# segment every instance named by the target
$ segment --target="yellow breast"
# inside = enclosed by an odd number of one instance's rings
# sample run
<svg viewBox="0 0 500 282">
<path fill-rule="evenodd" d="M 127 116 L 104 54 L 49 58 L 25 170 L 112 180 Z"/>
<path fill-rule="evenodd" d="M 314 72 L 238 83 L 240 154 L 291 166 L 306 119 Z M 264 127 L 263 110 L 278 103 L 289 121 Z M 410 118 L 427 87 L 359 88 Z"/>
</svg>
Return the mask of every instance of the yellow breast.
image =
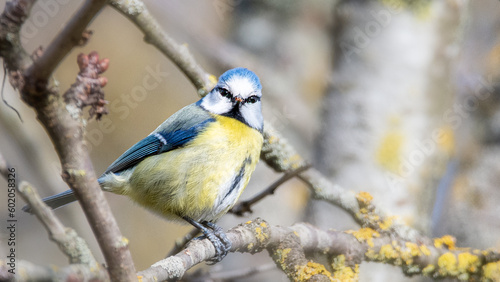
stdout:
<svg viewBox="0 0 500 282">
<path fill-rule="evenodd" d="M 232 207 L 246 186 L 259 159 L 263 138 L 260 132 L 235 119 L 221 116 L 214 116 L 216 121 L 211 123 L 201 133 L 185 146 L 159 155 L 149 157 L 141 162 L 134 171 L 130 179 L 131 188 L 129 196 L 140 204 L 166 217 L 188 216 L 195 220 L 215 220 Z M 147 170 L 149 177 L 142 177 Z"/>
</svg>

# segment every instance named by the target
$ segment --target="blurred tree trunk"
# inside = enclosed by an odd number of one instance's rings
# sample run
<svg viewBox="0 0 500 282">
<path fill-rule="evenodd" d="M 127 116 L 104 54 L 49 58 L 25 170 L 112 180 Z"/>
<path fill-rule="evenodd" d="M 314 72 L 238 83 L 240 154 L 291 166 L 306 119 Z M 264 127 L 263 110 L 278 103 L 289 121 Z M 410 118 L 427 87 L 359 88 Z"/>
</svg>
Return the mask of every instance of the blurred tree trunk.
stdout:
<svg viewBox="0 0 500 282">
<path fill-rule="evenodd" d="M 500 191 L 499 187 L 500 179 L 500 72 L 500 44 L 498 28 L 500 24 L 500 12 L 498 8 L 498 1 L 489 1 L 483 2 L 471 1 L 468 21 L 464 36 L 462 55 L 459 61 L 457 80 L 457 95 L 456 104 L 461 105 L 464 110 L 462 115 L 456 117 L 454 121 L 457 133 L 457 155 L 460 166 L 456 180 L 448 200 L 443 208 L 444 213 L 437 221 L 435 232 L 438 236 L 447 233 L 454 235 L 460 245 L 479 248 L 486 248 L 499 245 L 500 219 Z"/>
<path fill-rule="evenodd" d="M 453 65 L 459 50 L 457 36 L 460 31 L 465 3 L 458 1 L 340 1 L 335 9 L 333 32 L 334 57 L 331 76 L 331 87 L 324 99 L 322 130 L 317 138 L 316 165 L 334 182 L 354 191 L 367 191 L 373 195 L 375 203 L 390 214 L 396 215 L 415 227 L 427 232 L 430 226 L 430 221 L 436 188 L 454 149 L 454 136 L 449 117 L 443 114 L 453 108 L 454 87 L 451 80 Z M 324 205 L 312 201 L 309 215 L 313 223 L 331 227 L 332 215 L 324 213 Z M 375 281 L 395 281 L 402 278 L 401 270 L 397 269 L 391 279 L 392 274 L 380 274 Z M 361 270 L 361 274 L 380 273 L 380 269 Z M 343 228 L 347 223 L 339 222 L 337 228 Z"/>
</svg>

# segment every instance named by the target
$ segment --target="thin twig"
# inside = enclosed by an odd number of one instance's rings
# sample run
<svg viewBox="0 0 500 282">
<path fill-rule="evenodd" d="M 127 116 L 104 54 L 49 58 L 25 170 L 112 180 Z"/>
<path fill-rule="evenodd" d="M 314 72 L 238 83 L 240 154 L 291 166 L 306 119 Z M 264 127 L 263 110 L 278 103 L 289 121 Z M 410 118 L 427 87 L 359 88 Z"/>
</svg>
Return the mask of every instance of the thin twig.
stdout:
<svg viewBox="0 0 500 282">
<path fill-rule="evenodd" d="M 273 183 L 268 187 L 259 193 L 255 195 L 250 199 L 245 201 L 242 201 L 234 206 L 229 212 L 230 212 L 238 216 L 243 216 L 247 212 L 251 213 L 252 211 L 251 207 L 256 203 L 260 201 L 267 196 L 271 195 L 275 193 L 276 189 L 284 183 L 312 167 L 311 163 L 306 165 L 292 171 L 286 173 L 279 179 Z"/>
<path fill-rule="evenodd" d="M 0 95 L 3 102 L 6 106 L 16 113 L 22 124 L 23 120 L 18 110 L 12 106 L 8 103 L 4 96 L 5 84 L 5 83 L 7 76 L 7 67 L 5 63 L 4 66 L 3 71 L 4 69 L 4 74 L 1 85 Z"/>
<path fill-rule="evenodd" d="M 9 173 L 8 169 L 9 167 L 5 159 L 1 153 L 0 155 L 0 174 L 6 179 L 8 179 L 8 175 Z"/>
<path fill-rule="evenodd" d="M 0 281 L 12 282 L 45 281 L 81 281 L 104 282 L 108 282 L 109 278 L 105 271 L 97 271 L 85 264 L 73 264 L 63 267 L 55 267 L 51 265 L 43 266 L 35 264 L 21 259 L 16 262 L 15 274 L 7 275 L 11 273 L 2 270 L 8 261 L 0 260 Z"/>
<path fill-rule="evenodd" d="M 27 182 L 24 181 L 19 185 L 18 190 L 23 199 L 31 206 L 33 212 L 43 225 L 49 234 L 50 239 L 58 245 L 62 252 L 68 256 L 70 263 L 85 264 L 97 271 L 102 271 L 100 264 L 96 261 L 87 244 L 82 238 L 78 236 L 74 230 L 66 227 L 61 223 L 52 210 L 41 199 L 36 190 Z"/>
<path fill-rule="evenodd" d="M 190 241 L 201 232 L 196 228 L 192 228 L 185 236 L 176 240 L 173 247 L 169 252 L 166 257 L 169 257 L 174 255 L 181 251 L 187 244 Z"/>
<path fill-rule="evenodd" d="M 30 67 L 25 74 L 26 76 L 36 80 L 37 85 L 45 85 L 56 68 L 59 64 L 73 48 L 81 44 L 82 44 L 82 36 L 85 30 L 95 16 L 108 2 L 107 0 L 86 0 L 65 26 L 63 30 L 56 36 L 43 52 L 42 56 L 37 59 L 35 64 Z"/>
</svg>

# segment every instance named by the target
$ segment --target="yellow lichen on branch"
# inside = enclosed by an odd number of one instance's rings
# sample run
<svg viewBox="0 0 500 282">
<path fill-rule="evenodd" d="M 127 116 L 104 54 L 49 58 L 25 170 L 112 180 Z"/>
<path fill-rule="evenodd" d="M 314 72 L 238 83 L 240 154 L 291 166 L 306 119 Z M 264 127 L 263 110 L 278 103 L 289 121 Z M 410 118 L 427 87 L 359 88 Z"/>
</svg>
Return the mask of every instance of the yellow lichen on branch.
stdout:
<svg viewBox="0 0 500 282">
<path fill-rule="evenodd" d="M 257 226 L 255 229 L 256 234 L 256 238 L 262 243 L 268 239 L 269 237 L 269 236 L 265 231 L 264 233 L 263 228 L 267 228 L 267 226 L 263 221 L 258 228 Z"/>
<path fill-rule="evenodd" d="M 485 279 L 485 281 L 500 281 L 500 262 L 493 262 L 488 264 L 487 264 L 482 267 L 483 275 L 483 276 Z"/>
<path fill-rule="evenodd" d="M 370 228 L 361 228 L 358 230 L 350 230 L 346 231 L 346 233 L 351 234 L 360 242 L 365 242 L 369 245 L 367 246 L 374 247 L 373 238 L 377 238 L 381 236 L 380 235 L 377 231 Z"/>
<path fill-rule="evenodd" d="M 359 279 L 359 264 L 355 264 L 353 268 L 349 266 L 346 265 L 345 260 L 346 260 L 344 255 L 339 255 L 333 259 L 332 265 L 333 271 L 334 269 L 333 277 L 334 281 L 358 281 Z"/>
<path fill-rule="evenodd" d="M 458 274 L 457 263 L 457 259 L 453 253 L 449 252 L 442 254 L 438 259 L 438 261 L 439 273 L 443 276 L 451 275 L 454 276 Z"/>
<path fill-rule="evenodd" d="M 378 226 L 379 226 L 381 230 L 389 230 L 390 228 L 393 224 L 395 218 L 396 218 L 395 216 L 391 216 L 386 218 L 382 221 L 378 222 Z"/>
<path fill-rule="evenodd" d="M 493 277 L 498 278 L 500 274 L 499 264 L 492 263 L 482 266 L 485 255 L 478 251 L 471 252 L 466 249 L 457 249 L 454 245 L 454 239 L 450 236 L 443 236 L 445 237 L 435 239 L 434 242 L 439 247 L 409 242 L 399 242 L 395 240 L 388 244 L 380 245 L 380 241 L 375 243 L 375 247 L 369 247 L 365 253 L 365 255 L 369 260 L 387 263 L 399 266 L 404 266 L 404 270 L 407 275 L 421 274 L 431 277 L 436 278 L 455 277 L 461 280 L 470 280 L 471 278 L 481 276 L 480 272 L 484 272 L 483 276 L 489 279 Z M 425 261 L 433 261 L 434 262 L 426 265 L 421 263 Z M 494 279 L 485 281 L 498 281 Z"/>
<path fill-rule="evenodd" d="M 438 260 L 439 273 L 443 276 L 455 276 L 462 280 L 468 280 L 471 274 L 476 274 L 479 270 L 480 262 L 479 257 L 468 252 L 462 253 L 456 255 L 450 252 L 447 252 L 439 257 Z"/>
<path fill-rule="evenodd" d="M 480 262 L 479 257 L 468 252 L 464 252 L 466 253 L 462 253 L 458 254 L 458 268 L 460 272 L 465 272 L 476 273 L 480 264 Z"/>
<path fill-rule="evenodd" d="M 283 266 L 281 267 L 284 271 L 287 268 L 285 262 L 287 258 L 287 255 L 290 253 L 291 249 L 292 248 L 288 248 L 284 249 L 277 249 L 275 253 L 277 257 L 276 262 L 277 262 Z"/>
<path fill-rule="evenodd" d="M 370 202 L 373 200 L 373 196 L 369 193 L 367 192 L 363 192 L 363 191 L 356 194 L 356 199 L 357 199 L 360 206 L 367 206 L 372 203 Z"/>
<path fill-rule="evenodd" d="M 406 242 L 402 245 L 396 241 L 392 241 L 391 243 L 380 246 L 378 250 L 371 248 L 369 248 L 365 254 L 365 256 L 374 261 L 384 262 L 399 266 L 404 265 L 408 274 L 415 273 L 419 273 L 424 271 L 421 270 L 421 266 L 415 263 L 415 259 L 430 256 L 431 252 L 427 246 L 423 245 L 419 245 L 415 243 L 410 242 Z M 432 271 L 435 269 L 431 266 L 425 270 L 429 271 L 432 267 Z"/>
<path fill-rule="evenodd" d="M 331 281 L 335 281 L 330 272 L 326 269 L 324 265 L 310 261 L 305 265 L 299 265 L 295 266 L 296 270 L 296 280 L 294 281 L 308 281 L 314 276 L 318 275 L 322 275 L 329 279 Z"/>
<path fill-rule="evenodd" d="M 449 250 L 453 250 L 456 248 L 455 245 L 455 238 L 449 235 L 445 235 L 445 236 L 439 238 L 435 238 L 434 241 L 434 246 L 437 248 L 441 248 L 444 246 L 448 248 Z"/>
</svg>

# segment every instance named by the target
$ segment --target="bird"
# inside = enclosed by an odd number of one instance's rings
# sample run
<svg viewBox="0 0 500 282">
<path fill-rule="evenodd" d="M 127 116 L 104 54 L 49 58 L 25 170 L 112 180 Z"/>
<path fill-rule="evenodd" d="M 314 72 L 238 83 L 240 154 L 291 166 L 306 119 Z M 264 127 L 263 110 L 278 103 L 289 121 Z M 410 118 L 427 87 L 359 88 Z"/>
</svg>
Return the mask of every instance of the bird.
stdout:
<svg viewBox="0 0 500 282">
<path fill-rule="evenodd" d="M 258 163 L 263 142 L 262 87 L 258 76 L 253 72 L 245 68 L 235 68 L 227 71 L 220 76 L 216 85 L 208 94 L 196 102 L 184 107 L 168 118 L 149 135 L 134 145 L 114 161 L 98 179 L 101 190 L 127 196 L 141 206 L 169 220 L 187 222 L 201 231 L 203 238 L 207 238 L 215 247 L 215 256 L 208 261 L 214 263 L 221 261 L 227 254 L 231 247 L 231 242 L 222 228 L 214 223 L 232 208 L 249 182 L 250 178 Z M 65 205 L 76 200 L 73 190 L 67 191 L 42 199 L 48 206 L 54 209 Z M 31 206 L 25 206 L 23 210 L 31 213 Z"/>
</svg>

